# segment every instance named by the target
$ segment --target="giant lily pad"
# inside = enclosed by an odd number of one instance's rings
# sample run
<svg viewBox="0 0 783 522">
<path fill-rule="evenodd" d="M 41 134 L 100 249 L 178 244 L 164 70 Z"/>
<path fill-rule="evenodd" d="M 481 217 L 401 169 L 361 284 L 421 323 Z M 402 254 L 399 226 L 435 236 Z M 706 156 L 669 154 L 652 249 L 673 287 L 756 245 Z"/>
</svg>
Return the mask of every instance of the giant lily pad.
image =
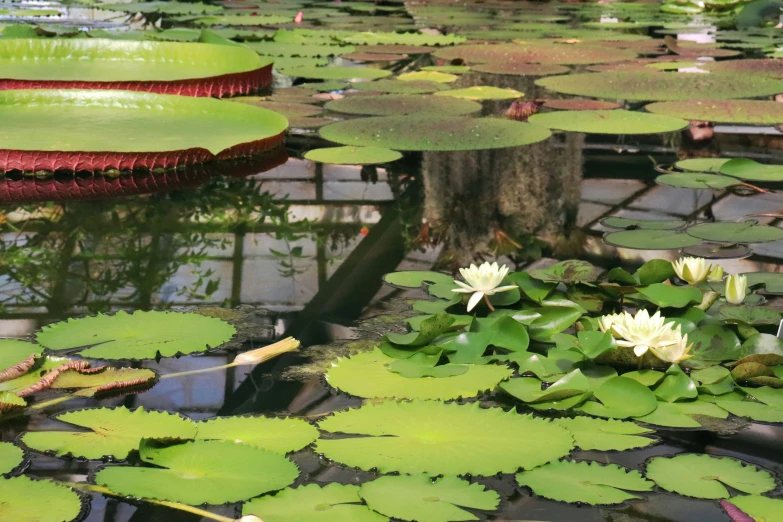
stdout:
<svg viewBox="0 0 783 522">
<path fill-rule="evenodd" d="M 477 403 L 470 405 L 447 404 L 428 401 L 398 402 L 387 402 L 337 413 L 321 422 L 320 427 L 323 431 L 360 435 L 356 437 L 318 440 L 316 450 L 339 462 L 364 469 L 378 468 L 382 473 L 397 471 L 405 473 L 462 474 L 490 475 L 500 472 L 513 472 L 521 468 L 530 469 L 566 455 L 573 447 L 571 436 L 566 430 L 548 421 L 494 408 L 484 409 Z"/>
<path fill-rule="evenodd" d="M 352 84 L 352 88 L 361 91 L 370 91 L 383 93 L 400 94 L 419 94 L 430 93 L 449 89 L 448 86 L 440 83 L 427 81 L 401 81 L 394 79 L 384 79 L 371 82 L 361 82 Z"/>
<path fill-rule="evenodd" d="M 197 505 L 205 503 L 218 504 L 245 500 L 287 486 L 295 480 L 299 473 L 297 466 L 282 455 L 253 446 L 220 441 L 194 441 L 161 448 L 145 438 L 138 449 L 141 460 L 159 467 L 110 466 L 104 468 L 95 474 L 95 482 L 123 495 Z"/>
<path fill-rule="evenodd" d="M 575 132 L 602 134 L 647 134 L 671 132 L 687 127 L 688 122 L 679 118 L 615 109 L 615 110 L 556 111 L 552 112 L 535 114 L 529 118 L 529 122 L 538 125 L 553 129 Z"/>
<path fill-rule="evenodd" d="M 360 503 L 359 486 L 330 483 L 324 486 L 313 484 L 283 490 L 275 494 L 256 498 L 244 504 L 242 514 L 262 517 L 265 522 L 298 522 L 306 520 L 313 522 L 386 522 L 388 518 L 377 513 Z"/>
<path fill-rule="evenodd" d="M 219 158 L 230 158 L 263 152 L 278 146 L 282 141 L 287 124 L 285 118 L 271 111 L 210 99 L 122 91 L 42 90 L 0 91 L 0 134 L 3 138 L 4 153 L 0 162 L 0 170 L 94 170 L 170 167 L 185 164 L 200 163 Z"/>
<path fill-rule="evenodd" d="M 496 87 L 494 86 L 474 86 L 472 87 L 436 92 L 435 95 L 440 96 L 458 98 L 469 100 L 495 100 L 514 99 L 522 97 L 525 94 L 514 89 Z"/>
<path fill-rule="evenodd" d="M 545 76 L 559 74 L 564 74 L 569 72 L 568 68 L 560 65 L 540 64 L 536 64 L 516 62 L 508 61 L 510 62 L 493 62 L 476 65 L 471 69 L 477 72 L 502 75 L 523 76 Z"/>
<path fill-rule="evenodd" d="M 124 368 L 104 367 L 104 368 L 84 370 L 76 369 L 69 369 L 58 374 L 52 383 L 51 389 L 80 389 L 79 396 L 85 396 L 94 395 L 112 391 L 146 386 L 151 387 L 155 382 L 158 376 L 154 371 L 144 368 Z"/>
<path fill-rule="evenodd" d="M 2 382 L 14 379 L 24 374 L 34 365 L 36 356 L 41 354 L 43 347 L 35 344 L 23 341 L 11 339 L 0 339 L 0 382 Z"/>
<path fill-rule="evenodd" d="M 239 417 L 220 417 L 196 423 L 197 429 L 196 440 L 222 440 L 251 445 L 282 454 L 300 449 L 312 443 L 318 436 L 317 430 L 310 424 L 303 420 L 290 418 L 275 418 L 243 416 Z"/>
<path fill-rule="evenodd" d="M 649 104 L 645 108 L 648 112 L 692 120 L 744 124 L 772 125 L 783 122 L 783 104 L 772 101 L 752 100 L 690 100 L 678 102 L 674 101 Z"/>
<path fill-rule="evenodd" d="M 262 55 L 271 56 L 313 58 L 337 56 L 353 52 L 354 48 L 350 46 L 324 45 L 320 45 L 282 42 L 276 42 L 262 41 L 245 44 L 251 49 Z"/>
<path fill-rule="evenodd" d="M 500 500 L 498 494 L 491 490 L 486 490 L 481 484 L 472 484 L 456 477 L 448 476 L 433 481 L 426 475 L 404 475 L 400 476 L 385 476 L 363 484 L 360 491 L 361 496 L 373 510 L 396 519 L 414 521 L 445 522 L 468 520 L 476 520 L 471 513 L 464 511 L 461 507 L 487 511 L 496 509 Z"/>
<path fill-rule="evenodd" d="M 556 419 L 554 422 L 569 430 L 574 437 L 576 445 L 582 450 L 619 451 L 646 447 L 656 443 L 656 439 L 642 436 L 654 431 L 640 426 L 632 422 L 598 419 L 580 416 L 573 418 Z"/>
<path fill-rule="evenodd" d="M 24 461 L 24 451 L 20 448 L 9 442 L 0 442 L 0 475 L 10 473 Z M 2 513 L 0 510 L 0 516 Z"/>
<path fill-rule="evenodd" d="M 415 115 L 425 113 L 431 113 L 439 116 L 452 115 L 456 116 L 474 113 L 481 111 L 481 104 L 472 101 L 463 99 L 452 99 L 422 95 L 385 95 L 375 96 L 370 95 L 366 96 L 354 96 L 328 102 L 324 108 L 334 111 L 349 114 L 357 114 L 375 116 L 392 116 Z"/>
<path fill-rule="evenodd" d="M 280 71 L 284 75 L 309 79 L 332 80 L 344 80 L 357 79 L 372 80 L 382 78 L 388 76 L 392 73 L 386 70 L 380 69 L 353 67 L 347 67 L 332 66 L 328 67 L 305 67 L 287 68 Z"/>
<path fill-rule="evenodd" d="M 317 162 L 329 164 L 350 165 L 358 165 L 388 163 L 400 159 L 402 154 L 394 150 L 377 147 L 358 147 L 347 146 L 343 147 L 335 147 L 315 149 L 308 151 L 305 155 L 305 159 Z"/>
<path fill-rule="evenodd" d="M 375 398 L 387 397 L 391 398 L 454 399 L 460 397 L 472 397 L 483 391 L 493 389 L 499 382 L 508 378 L 512 373 L 508 367 L 496 365 L 466 365 L 467 371 L 454 376 L 408 378 L 389 370 L 388 365 L 395 363 L 394 359 L 383 354 L 379 349 L 355 355 L 350 358 L 338 359 L 327 372 L 326 379 L 329 384 L 340 390 L 360 397 Z"/>
<path fill-rule="evenodd" d="M 783 78 L 783 60 L 775 59 L 743 59 L 741 60 L 727 60 L 712 62 L 704 65 L 704 68 L 717 73 L 732 73 L 740 75 L 745 75 L 749 74 L 766 76 L 778 79 Z"/>
<path fill-rule="evenodd" d="M 731 498 L 731 503 L 748 515 L 755 521 L 765 522 L 770 522 L 776 519 L 783 510 L 783 500 L 778 498 L 771 498 L 759 495 L 744 495 Z"/>
<path fill-rule="evenodd" d="M 437 117 L 430 115 L 420 116 L 392 116 L 355 119 L 331 124 L 320 129 L 319 133 L 325 139 L 347 145 L 374 146 L 406 151 L 438 151 L 479 150 L 520 146 L 535 143 L 546 139 L 551 135 L 547 129 L 529 124 L 496 118 Z"/>
<path fill-rule="evenodd" d="M 731 458 L 715 457 L 708 455 L 687 454 L 668 458 L 656 457 L 647 464 L 646 475 L 662 488 L 686 496 L 709 499 L 729 498 L 729 493 L 724 484 L 745 493 L 759 494 L 776 489 L 775 478 L 769 473 Z"/>
<path fill-rule="evenodd" d="M 98 459 L 109 457 L 124 459 L 129 453 L 137 448 L 141 439 L 145 437 L 151 437 L 163 439 L 190 439 L 195 437 L 197 432 L 195 424 L 186 419 L 175 414 L 157 411 L 146 411 L 143 407 L 132 411 L 123 407 L 114 409 L 104 408 L 79 410 L 65 413 L 55 417 L 60 420 L 92 431 L 37 431 L 24 433 L 20 439 L 28 448 L 43 452 L 51 452 L 59 456 L 68 455 L 90 459 Z"/>
<path fill-rule="evenodd" d="M 716 242 L 745 243 L 751 243 L 775 241 L 783 239 L 783 229 L 776 227 L 765 225 L 760 225 L 753 221 L 735 223 L 720 222 L 712 223 L 703 223 L 688 228 L 686 233 L 700 239 Z"/>
<path fill-rule="evenodd" d="M 439 58 L 450 60 L 461 58 L 470 64 L 487 63 L 505 63 L 512 62 L 557 65 L 593 64 L 624 61 L 634 59 L 636 55 L 633 51 L 622 49 L 615 49 L 592 45 L 583 45 L 575 46 L 549 42 L 530 42 L 526 43 L 480 44 L 459 46 L 439 50 L 433 54 Z"/>
<path fill-rule="evenodd" d="M 0 480 L 0 520 L 11 522 L 69 522 L 78 518 L 86 506 L 78 494 L 69 488 L 47 480 L 34 480 L 25 476 L 21 476 L 12 478 Z"/>
<path fill-rule="evenodd" d="M 226 26 L 258 26 L 279 25 L 292 22 L 293 16 L 275 15 L 236 15 L 214 16 L 205 16 L 194 19 L 193 23 L 200 26 L 211 26 L 215 25 Z"/>
<path fill-rule="evenodd" d="M 0 89 L 47 88 L 71 88 L 120 89 L 200 96 L 222 96 L 248 93 L 271 84 L 271 60 L 263 59 L 243 46 L 154 41 L 125 41 L 91 38 L 56 39 L 36 39 L 10 38 L 0 40 L 0 61 L 3 71 L 3 79 L 0 83 Z"/>
<path fill-rule="evenodd" d="M 154 358 L 158 354 L 166 356 L 195 353 L 219 346 L 229 340 L 235 332 L 235 328 L 222 320 L 195 313 L 184 313 L 147 311 L 137 311 L 131 315 L 120 310 L 112 316 L 104 315 L 67 320 L 45 327 L 36 337 L 43 346 L 53 350 L 80 349 L 80 354 L 86 357 L 109 359 L 137 359 Z"/>
<path fill-rule="evenodd" d="M 639 492 L 652 490 L 654 484 L 646 479 L 637 471 L 632 471 L 612 464 L 604 465 L 594 462 L 559 461 L 529 471 L 525 471 L 516 475 L 517 482 L 521 485 L 530 487 L 532 491 L 538 495 L 558 501 L 587 504 L 592 505 L 617 504 L 640 497 L 625 492 L 627 491 Z"/>
<path fill-rule="evenodd" d="M 678 232 L 670 230 L 632 230 L 613 232 L 606 235 L 603 238 L 606 243 L 619 247 L 646 250 L 657 250 L 678 249 L 699 244 L 701 240 L 686 233 Z"/>
<path fill-rule="evenodd" d="M 783 86 L 780 81 L 751 75 L 670 73 L 626 71 L 628 72 L 611 72 L 576 74 L 548 77 L 537 80 L 535 84 L 553 91 L 568 94 L 609 99 L 620 99 L 640 101 L 675 101 L 692 99 L 694 93 L 709 93 L 711 98 L 719 99 L 749 98 L 773 95 L 782 92 Z"/>
</svg>

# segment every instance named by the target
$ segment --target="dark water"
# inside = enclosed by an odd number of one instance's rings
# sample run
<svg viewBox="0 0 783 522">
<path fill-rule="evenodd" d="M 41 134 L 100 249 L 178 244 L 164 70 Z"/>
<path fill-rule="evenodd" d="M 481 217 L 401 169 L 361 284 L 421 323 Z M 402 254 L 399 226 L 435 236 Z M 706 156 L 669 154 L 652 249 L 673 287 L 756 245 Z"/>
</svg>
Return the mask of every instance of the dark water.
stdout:
<svg viewBox="0 0 783 522">
<path fill-rule="evenodd" d="M 0 242 L 0 337 L 25 337 L 48 323 L 68 317 L 113 310 L 219 307 L 236 309 L 246 324 L 246 342 L 226 353 L 142 363 L 165 374 L 227 363 L 236 351 L 261 346 L 291 334 L 305 344 L 302 355 L 282 357 L 247 372 L 244 368 L 162 381 L 149 391 L 99 402 L 104 406 L 124 406 L 176 411 L 195 419 L 247 413 L 314 417 L 361 402 L 328 388 L 309 357 L 322 362 L 340 353 L 340 346 L 355 339 L 377 339 L 391 328 L 401 328 L 406 299 L 422 293 L 381 287 L 381 275 L 399 269 L 451 269 L 467 253 L 486 251 L 498 229 L 528 240 L 526 254 L 506 260 L 520 267 L 555 257 L 580 257 L 604 268 L 638 266 L 645 260 L 675 253 L 615 249 L 601 242 L 603 216 L 731 220 L 751 213 L 778 214 L 783 206 L 783 197 L 774 193 L 749 197 L 729 192 L 678 189 L 654 184 L 653 160 L 666 164 L 690 156 L 750 157 L 769 164 L 783 161 L 783 136 L 775 130 L 718 125 L 710 143 L 693 143 L 687 135 L 638 137 L 562 135 L 544 143 L 517 150 L 411 154 L 388 169 L 319 165 L 298 158 L 324 143 L 313 132 L 294 133 L 287 142 L 289 160 L 279 167 L 250 175 L 193 175 L 172 191 L 113 199 L 43 203 L 48 219 L 14 221 L 18 207 L 33 211 L 42 204 L 2 206 L 6 221 Z M 478 515 L 489 520 L 584 521 L 728 521 L 716 503 L 659 492 L 645 495 L 646 500 L 608 509 L 575 506 L 537 498 L 506 476 L 479 479 L 502 494 L 501 514 Z M 647 449 L 612 453 L 582 452 L 573 456 L 639 468 L 650 457 L 688 451 L 731 456 L 783 473 L 782 427 L 752 424 L 730 436 L 704 431 L 658 431 L 662 443 Z M 86 521 L 192 521 L 198 516 L 94 494 Z M 303 472 L 296 484 L 312 482 L 358 483 L 374 476 L 325 461 L 308 449 L 292 456 Z M 73 481 L 83 480 L 98 464 L 33 455 L 28 474 Z M 779 243 L 756 245 L 751 257 L 721 262 L 728 272 L 780 271 L 783 248 Z M 12 440 L 20 431 L 54 427 L 50 414 L 97 404 L 85 398 L 0 427 L 1 440 Z M 535 99 L 536 89 L 531 80 L 473 74 L 459 80 L 465 84 L 512 87 Z M 239 516 L 233 505 L 213 510 L 228 516 Z M 759 221 L 779 226 L 778 217 L 762 216 Z M 536 233 L 549 241 L 542 248 L 531 239 Z M 486 113 L 500 111 L 500 104 L 488 103 Z"/>
</svg>

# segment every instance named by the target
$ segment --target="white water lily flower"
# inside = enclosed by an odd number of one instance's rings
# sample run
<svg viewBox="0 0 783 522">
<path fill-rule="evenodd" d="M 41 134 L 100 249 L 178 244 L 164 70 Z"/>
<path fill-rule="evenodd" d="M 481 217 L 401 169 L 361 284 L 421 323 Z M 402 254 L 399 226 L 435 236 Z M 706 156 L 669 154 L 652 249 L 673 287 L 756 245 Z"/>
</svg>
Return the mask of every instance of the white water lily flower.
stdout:
<svg viewBox="0 0 783 522">
<path fill-rule="evenodd" d="M 473 293 L 468 302 L 467 311 L 471 311 L 485 295 L 488 296 L 498 293 L 516 289 L 517 285 L 498 286 L 506 276 L 509 270 L 506 265 L 499 266 L 497 262 L 490 263 L 486 262 L 477 267 L 474 263 L 468 268 L 461 268 L 460 272 L 465 282 L 454 280 L 461 288 L 451 290 L 457 293 Z"/>
<path fill-rule="evenodd" d="M 734 305 L 742 304 L 745 299 L 747 288 L 747 277 L 743 275 L 730 275 L 726 278 L 725 287 L 725 297 L 727 302 Z"/>
<path fill-rule="evenodd" d="M 685 257 L 679 259 L 672 264 L 676 274 L 680 279 L 692 285 L 694 285 L 705 280 L 711 271 L 712 265 L 702 258 L 690 257 Z"/>
<path fill-rule="evenodd" d="M 614 330 L 613 326 L 617 324 L 623 324 L 628 319 L 633 320 L 632 316 L 626 312 L 621 312 L 623 313 L 611 314 L 603 316 L 598 319 L 598 327 L 601 332 L 610 332 L 615 337 L 620 337 L 618 333 Z"/>
<path fill-rule="evenodd" d="M 676 344 L 660 347 L 652 347 L 650 348 L 654 355 L 660 359 L 660 360 L 674 364 L 678 364 L 694 356 L 689 353 L 694 343 L 688 344 L 687 334 L 684 334 Z"/>
<path fill-rule="evenodd" d="M 724 276 L 724 268 L 719 265 L 715 265 L 712 269 L 707 278 L 708 281 L 713 282 L 719 282 L 723 280 Z"/>
<path fill-rule="evenodd" d="M 679 342 L 682 336 L 680 325 L 673 329 L 673 323 L 666 323 L 666 319 L 657 312 L 652 316 L 643 308 L 633 317 L 628 317 L 621 323 L 614 323 L 612 329 L 622 338 L 617 341 L 617 345 L 623 347 L 633 347 L 636 355 L 640 357 L 652 347 L 658 348 L 672 345 Z"/>
</svg>

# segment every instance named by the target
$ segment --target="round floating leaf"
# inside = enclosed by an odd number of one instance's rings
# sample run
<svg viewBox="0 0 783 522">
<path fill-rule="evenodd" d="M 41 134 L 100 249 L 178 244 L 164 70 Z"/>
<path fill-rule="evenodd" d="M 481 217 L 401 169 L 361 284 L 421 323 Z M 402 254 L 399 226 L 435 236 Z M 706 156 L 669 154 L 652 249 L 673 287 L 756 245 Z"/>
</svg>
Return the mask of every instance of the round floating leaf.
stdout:
<svg viewBox="0 0 783 522">
<path fill-rule="evenodd" d="M 11 339 L 0 339 L 0 382 L 4 382 L 18 377 L 26 373 L 35 364 L 35 357 L 41 354 L 43 350 L 43 346 L 23 341 Z"/>
<path fill-rule="evenodd" d="M 10 473 L 21 464 L 24 460 L 25 455 L 22 449 L 9 442 L 0 442 L 0 475 Z M 2 510 L 0 510 L 0 517 L 2 514 Z"/>
<path fill-rule="evenodd" d="M 244 44 L 261 55 L 285 57 L 306 57 L 310 58 L 323 57 L 332 57 L 353 52 L 354 48 L 350 46 L 324 45 L 278 42 L 263 41 L 261 42 L 251 42 Z"/>
<path fill-rule="evenodd" d="M 405 151 L 438 151 L 479 150 L 519 146 L 535 143 L 546 139 L 551 135 L 547 129 L 529 124 L 496 118 L 436 117 L 432 115 L 402 116 L 379 117 L 355 119 L 332 124 L 318 130 L 322 138 L 345 145 L 376 146 Z"/>
<path fill-rule="evenodd" d="M 404 81 L 385 79 L 379 81 L 356 83 L 352 84 L 352 88 L 361 91 L 368 91 L 397 94 L 419 94 L 432 93 L 437 91 L 448 90 L 448 86 L 437 82 L 417 81 Z"/>
<path fill-rule="evenodd" d="M 532 278 L 547 282 L 553 282 L 569 284 L 580 283 L 591 283 L 597 280 L 600 270 L 589 262 L 578 260 L 567 260 L 555 264 L 545 269 L 530 270 L 529 274 Z"/>
<path fill-rule="evenodd" d="M 727 305 L 721 307 L 718 312 L 718 317 L 727 322 L 741 323 L 753 325 L 762 325 L 766 324 L 775 325 L 779 325 L 781 317 L 780 313 L 770 308 L 754 306 L 733 306 Z"/>
<path fill-rule="evenodd" d="M 283 454 L 301 449 L 314 441 L 318 436 L 318 431 L 314 426 L 302 420 L 290 418 L 274 418 L 241 416 L 239 417 L 220 417 L 196 423 L 197 431 L 196 440 L 220 440 L 252 445 L 271 451 Z"/>
<path fill-rule="evenodd" d="M 729 160 L 722 158 L 693 158 L 676 162 L 675 166 L 681 170 L 699 172 L 719 172 L 721 166 Z"/>
<path fill-rule="evenodd" d="M 587 401 L 579 410 L 589 414 L 601 417 L 622 418 L 642 416 L 652 412 L 657 406 L 656 396 L 645 386 L 635 380 L 623 377 L 615 377 L 605 382 L 594 391 L 594 397 L 602 402 Z"/>
<path fill-rule="evenodd" d="M 682 255 L 707 258 L 708 259 L 740 259 L 748 257 L 752 254 L 752 250 L 747 245 L 711 243 L 701 243 L 703 244 L 683 248 L 681 251 Z"/>
<path fill-rule="evenodd" d="M 617 109 L 621 107 L 620 103 L 597 100 L 581 99 L 547 99 L 544 104 L 544 107 L 559 110 L 566 110 L 570 111 L 581 110 L 610 110 Z"/>
<path fill-rule="evenodd" d="M 69 455 L 93 460 L 108 457 L 125 459 L 131 451 L 137 449 L 142 438 L 147 437 L 162 439 L 193 439 L 197 431 L 194 423 L 178 415 L 159 411 L 146 411 L 142 407 L 132 411 L 123 407 L 111 409 L 107 408 L 87 409 L 69 412 L 56 416 L 58 420 L 92 430 L 90 431 L 37 431 L 24 433 L 19 440 L 29 448 L 43 452 L 52 452 L 58 456 Z"/>
<path fill-rule="evenodd" d="M 152 370 L 141 368 L 120 368 L 106 367 L 98 371 L 90 370 L 87 374 L 77 369 L 67 370 L 57 375 L 52 384 L 51 389 L 83 389 L 79 392 L 79 396 L 86 396 L 128 388 L 147 385 L 152 386 L 158 375 Z"/>
<path fill-rule="evenodd" d="M 766 76 L 779 79 L 783 77 L 783 63 L 777 59 L 744 59 L 740 60 L 727 60 L 711 62 L 703 66 L 713 72 L 726 73 L 732 73 L 740 75 L 745 75 L 749 74 Z"/>
<path fill-rule="evenodd" d="M 62 350 L 89 347 L 78 352 L 85 357 L 105 359 L 142 359 L 155 358 L 158 353 L 164 357 L 201 352 L 218 346 L 230 340 L 236 329 L 222 320 L 199 314 L 149 311 L 137 311 L 131 314 L 119 310 L 115 315 L 101 315 L 64 321 L 45 327 L 37 336 L 37 341 L 47 348 L 54 350 Z"/>
<path fill-rule="evenodd" d="M 347 43 L 370 46 L 448 46 L 466 41 L 464 37 L 452 34 L 446 35 L 434 35 L 410 32 L 401 33 L 393 32 L 362 32 L 353 34 L 339 39 Z"/>
<path fill-rule="evenodd" d="M 408 56 L 404 54 L 398 54 L 362 53 L 351 53 L 342 55 L 343 60 L 350 60 L 360 62 L 394 62 L 406 59 Z"/>
<path fill-rule="evenodd" d="M 452 115 L 456 116 L 480 112 L 482 108 L 480 104 L 469 100 L 444 98 L 425 95 L 385 95 L 375 96 L 369 95 L 367 96 L 354 96 L 328 102 L 324 108 L 334 111 L 349 114 L 356 114 L 376 116 L 387 116 L 418 115 L 424 113 L 430 113 L 440 116 Z"/>
<path fill-rule="evenodd" d="M 83 510 L 83 502 L 79 495 L 69 488 L 47 480 L 34 480 L 25 476 L 20 476 L 12 478 L 0 480 L 0 520 L 11 522 L 69 522 L 78 518 Z"/>
<path fill-rule="evenodd" d="M 316 484 L 285 489 L 275 494 L 256 498 L 244 504 L 243 515 L 254 515 L 260 517 L 266 522 L 299 522 L 303 521 L 314 522 L 384 522 L 389 519 L 373 511 L 360 503 L 359 486 L 330 483 L 323 486 Z"/>
<path fill-rule="evenodd" d="M 619 504 L 628 500 L 640 497 L 627 493 L 626 491 L 640 492 L 652 490 L 654 485 L 643 477 L 638 471 L 632 471 L 612 464 L 604 465 L 594 462 L 559 461 L 528 471 L 517 474 L 516 479 L 520 485 L 530 487 L 535 494 L 558 501 L 594 505 Z"/>
<path fill-rule="evenodd" d="M 339 439 L 318 439 L 316 450 L 339 462 L 364 469 L 376 468 L 383 473 L 394 471 L 410 473 L 491 475 L 500 472 L 514 472 L 520 468 L 529 469 L 567 455 L 573 447 L 571 436 L 566 430 L 548 421 L 495 408 L 483 409 L 479 404 L 463 405 L 426 401 L 401 402 L 387 402 L 338 413 L 320 422 L 321 430 L 364 436 Z"/>
<path fill-rule="evenodd" d="M 279 72 L 288 76 L 310 79 L 333 80 L 346 80 L 357 79 L 372 80 L 386 77 L 392 74 L 389 70 L 355 67 L 348 67 L 330 66 L 328 67 L 307 67 L 285 68 Z"/>
<path fill-rule="evenodd" d="M 577 46 L 550 42 L 530 42 L 526 43 L 515 43 L 466 45 L 438 50 L 434 55 L 439 58 L 450 60 L 461 58 L 470 64 L 487 63 L 507 63 L 511 62 L 526 63 L 537 63 L 555 65 L 593 64 L 624 61 L 634 59 L 636 55 L 633 51 L 622 49 L 616 49 L 593 45 L 581 45 Z"/>
<path fill-rule="evenodd" d="M 772 101 L 750 100 L 690 100 L 678 102 L 664 102 L 647 105 L 645 109 L 649 112 L 693 120 L 727 123 L 772 125 L 783 122 L 783 104 Z"/>
<path fill-rule="evenodd" d="M 759 225 L 751 221 L 736 223 L 721 222 L 713 223 L 705 223 L 692 226 L 687 229 L 687 233 L 692 236 L 701 239 L 715 242 L 748 243 L 767 242 L 783 239 L 783 229 L 766 225 Z"/>
<path fill-rule="evenodd" d="M 748 515 L 755 521 L 764 522 L 771 522 L 777 519 L 783 511 L 783 499 L 775 498 L 770 498 L 759 495 L 748 495 L 744 496 L 737 496 L 732 498 L 731 503 Z M 735 520 L 743 520 L 739 518 Z"/>
<path fill-rule="evenodd" d="M 694 345 L 690 353 L 694 356 L 684 364 L 694 368 L 701 368 L 716 365 L 724 361 L 735 359 L 741 356 L 739 340 L 732 330 L 713 324 L 701 326 L 694 331 L 688 333 L 688 341 Z"/>
<path fill-rule="evenodd" d="M 401 74 L 396 79 L 400 81 L 424 81 L 440 83 L 450 83 L 455 82 L 458 78 L 458 76 L 452 74 L 435 71 L 416 71 Z"/>
<path fill-rule="evenodd" d="M 274 15 L 228 15 L 224 16 L 210 16 L 200 17 L 191 21 L 198 26 L 212 26 L 216 25 L 223 26 L 258 26 L 279 25 L 292 22 L 292 16 Z"/>
<path fill-rule="evenodd" d="M 514 99 L 524 96 L 524 93 L 511 89 L 489 86 L 475 86 L 473 87 L 436 92 L 435 96 L 445 96 L 470 100 L 491 100 Z"/>
<path fill-rule="evenodd" d="M 395 161 L 401 158 L 402 154 L 396 151 L 389 149 L 377 147 L 359 147 L 346 146 L 342 147 L 336 147 L 315 149 L 308 151 L 305 155 L 305 159 L 317 162 L 329 164 L 348 165 L 358 165 L 388 163 Z"/>
<path fill-rule="evenodd" d="M 635 421 L 658 426 L 681 428 L 702 428 L 701 424 L 695 420 L 695 416 L 704 416 L 722 419 L 726 419 L 728 415 L 725 410 L 715 405 L 702 401 L 678 402 L 665 402 L 659 401 L 656 409 L 651 413 L 647 415 L 634 418 Z"/>
<path fill-rule="evenodd" d="M 555 419 L 554 422 L 570 431 L 573 436 L 577 447 L 585 451 L 589 450 L 608 451 L 621 451 L 649 446 L 656 443 L 656 439 L 644 437 L 638 435 L 653 433 L 653 430 L 642 427 L 634 423 L 616 420 L 605 420 L 579 416 L 574 418 Z"/>
<path fill-rule="evenodd" d="M 421 70 L 426 71 L 434 71 L 441 72 L 449 74 L 458 74 L 456 75 L 464 74 L 470 71 L 472 69 L 468 66 L 454 65 L 444 65 L 442 66 L 426 66 L 421 68 Z"/>
<path fill-rule="evenodd" d="M 628 230 L 626 231 L 613 232 L 604 236 L 604 241 L 609 244 L 614 246 L 628 248 L 646 250 L 658 250 L 677 249 L 698 244 L 702 241 L 686 233 L 681 233 L 668 230 Z"/>
<path fill-rule="evenodd" d="M 689 286 L 675 286 L 662 283 L 657 283 L 641 288 L 636 289 L 645 299 L 659 307 L 667 307 L 682 308 L 693 302 L 700 302 L 702 299 L 702 292 L 697 288 Z"/>
<path fill-rule="evenodd" d="M 767 78 L 749 75 L 718 74 L 663 73 L 655 72 L 618 71 L 614 72 L 575 74 L 543 78 L 536 81 L 536 85 L 561 93 L 607 99 L 620 99 L 640 101 L 675 101 L 692 99 L 694 93 L 710 93 L 711 98 L 720 99 L 749 98 L 775 95 L 783 90 L 781 82 Z"/>
<path fill-rule="evenodd" d="M 743 158 L 737 158 L 724 162 L 719 169 L 721 173 L 741 179 L 749 181 L 770 182 L 779 182 L 783 181 L 783 166 L 777 165 L 767 165 Z"/>
<path fill-rule="evenodd" d="M 758 422 L 783 423 L 783 408 L 778 408 L 757 402 L 745 401 L 717 400 L 716 405 L 734 415 L 741 417 L 746 417 Z"/>
<path fill-rule="evenodd" d="M 266 98 L 258 97 L 240 97 L 229 100 L 235 102 L 245 103 L 276 112 L 290 119 L 302 118 L 321 114 L 323 110 L 321 107 L 309 104 L 299 103 L 284 103 L 271 101 L 267 101 Z"/>
<path fill-rule="evenodd" d="M 507 366 L 491 365 L 467 365 L 467 371 L 458 375 L 437 378 L 433 377 L 408 378 L 389 370 L 388 366 L 397 360 L 383 354 L 379 349 L 358 354 L 351 357 L 338 359 L 329 370 L 326 375 L 327 382 L 333 387 L 350 394 L 367 398 L 378 398 L 387 397 L 392 398 L 449 399 L 473 397 L 486 390 L 491 390 L 500 382 L 511 376 L 512 372 Z"/>
<path fill-rule="evenodd" d="M 565 74 L 569 72 L 569 68 L 559 65 L 536 64 L 508 61 L 510 62 L 497 62 L 475 65 L 472 69 L 477 72 L 502 75 L 525 76 L 545 76 L 559 74 Z"/>
<path fill-rule="evenodd" d="M 528 119 L 531 123 L 553 129 L 576 132 L 603 134 L 647 134 L 671 132 L 682 129 L 688 125 L 687 121 L 677 118 L 616 109 L 615 110 L 579 111 L 572 112 L 566 111 L 558 111 L 535 114 Z"/>
<path fill-rule="evenodd" d="M 607 227 L 622 229 L 671 230 L 679 229 L 687 223 L 681 220 L 643 220 L 612 216 L 601 220 L 601 224 Z"/>
<path fill-rule="evenodd" d="M 401 476 L 385 476 L 363 484 L 360 490 L 360 494 L 370 508 L 384 515 L 398 519 L 413 521 L 444 522 L 471 520 L 477 519 L 472 513 L 463 510 L 462 507 L 479 510 L 489 511 L 497 509 L 500 499 L 496 491 L 486 490 L 481 484 L 474 484 L 452 476 L 442 477 L 433 481 L 426 475 L 403 475 Z"/>
<path fill-rule="evenodd" d="M 197 441 L 165 447 L 157 447 L 146 438 L 139 447 L 141 460 L 159 467 L 144 467 L 114 466 L 104 468 L 95 474 L 95 482 L 123 495 L 197 505 L 206 503 L 213 504 L 242 501 L 287 486 L 295 480 L 299 473 L 297 466 L 282 455 L 253 446 L 219 441 Z"/>
<path fill-rule="evenodd" d="M 655 181 L 660 184 L 671 186 L 677 188 L 702 189 L 721 189 L 737 185 L 740 181 L 732 177 L 706 173 L 700 172 L 688 172 L 686 173 L 680 173 L 666 174 L 658 176 Z"/>
<path fill-rule="evenodd" d="M 729 498 L 729 493 L 724 484 L 745 493 L 758 494 L 773 490 L 776 486 L 774 477 L 769 473 L 731 458 L 692 454 L 686 454 L 670 458 L 656 457 L 647 464 L 646 475 L 663 489 L 687 496 L 708 499 L 718 499 Z"/>
<path fill-rule="evenodd" d="M 453 284 L 454 279 L 450 275 L 438 272 L 428 271 L 400 271 L 386 274 L 383 279 L 388 284 L 404 288 L 420 288 L 425 282 L 432 283 Z"/>
</svg>

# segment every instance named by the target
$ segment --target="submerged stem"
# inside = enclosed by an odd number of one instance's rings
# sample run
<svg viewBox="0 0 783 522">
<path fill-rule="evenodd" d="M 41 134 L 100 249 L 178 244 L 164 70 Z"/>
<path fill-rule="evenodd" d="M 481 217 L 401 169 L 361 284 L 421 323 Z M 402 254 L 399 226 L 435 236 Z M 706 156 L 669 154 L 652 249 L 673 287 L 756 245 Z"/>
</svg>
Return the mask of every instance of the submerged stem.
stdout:
<svg viewBox="0 0 783 522">
<path fill-rule="evenodd" d="M 490 301 L 487 295 L 485 293 L 484 298 L 485 302 L 490 310 L 491 311 L 495 312 L 495 309 L 490 302 Z"/>
<path fill-rule="evenodd" d="M 718 298 L 720 294 L 716 292 L 712 291 L 707 291 L 704 295 L 701 303 L 694 307 L 702 310 L 706 312 L 715 302 Z"/>
</svg>

